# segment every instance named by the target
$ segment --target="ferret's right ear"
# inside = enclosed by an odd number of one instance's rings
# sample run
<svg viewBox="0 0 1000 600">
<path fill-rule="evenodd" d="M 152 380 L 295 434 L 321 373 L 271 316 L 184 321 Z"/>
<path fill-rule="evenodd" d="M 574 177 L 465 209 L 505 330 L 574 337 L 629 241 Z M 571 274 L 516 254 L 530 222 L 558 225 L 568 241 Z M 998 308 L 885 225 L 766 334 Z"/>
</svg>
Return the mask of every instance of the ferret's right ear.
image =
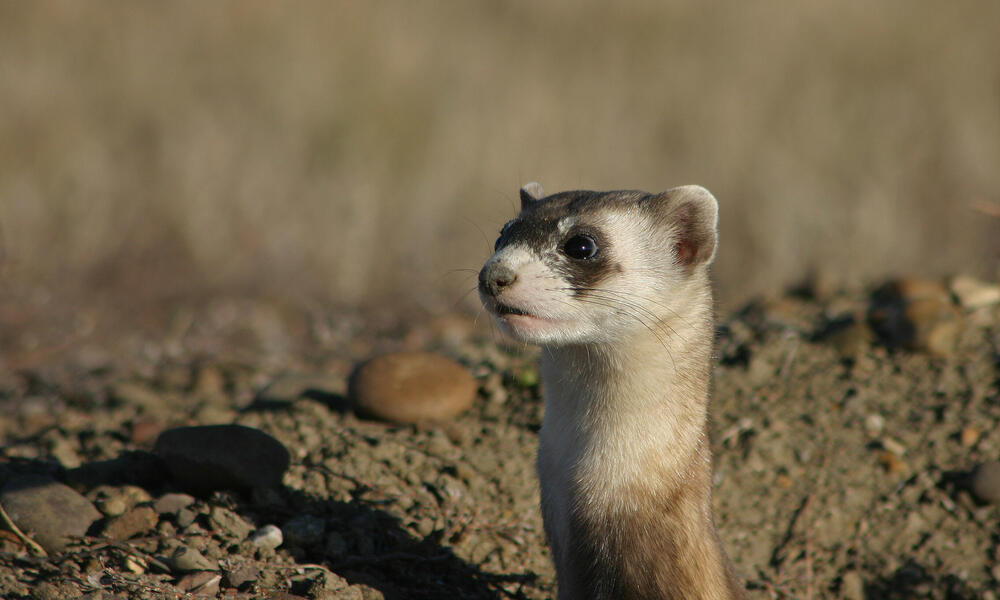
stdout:
<svg viewBox="0 0 1000 600">
<path fill-rule="evenodd" d="M 520 189 L 521 209 L 523 210 L 528 206 L 540 200 L 544 197 L 544 191 L 540 183 L 536 182 L 531 182 L 526 184 Z"/>
<path fill-rule="evenodd" d="M 717 244 L 718 203 L 712 194 L 705 188 L 695 185 L 688 185 L 671 189 L 655 197 L 659 202 L 658 212 L 660 216 L 674 233 L 673 241 L 675 258 L 680 265 L 692 268 L 699 265 L 711 263 L 715 255 Z"/>
</svg>

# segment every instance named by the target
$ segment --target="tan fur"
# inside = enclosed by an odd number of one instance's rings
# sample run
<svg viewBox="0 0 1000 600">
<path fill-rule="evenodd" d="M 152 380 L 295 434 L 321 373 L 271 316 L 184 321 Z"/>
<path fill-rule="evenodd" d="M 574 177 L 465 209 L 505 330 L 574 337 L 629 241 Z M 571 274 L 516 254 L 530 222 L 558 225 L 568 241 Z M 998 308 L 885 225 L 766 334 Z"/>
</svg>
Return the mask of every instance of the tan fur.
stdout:
<svg viewBox="0 0 1000 600">
<path fill-rule="evenodd" d="M 618 269 L 605 268 L 602 297 L 631 302 L 636 323 L 619 322 L 607 315 L 587 322 L 563 304 L 588 315 L 608 308 L 568 298 L 552 300 L 551 284 L 538 291 L 538 280 L 549 281 L 559 269 L 537 260 L 525 268 L 525 250 L 499 250 L 491 261 L 518 261 L 517 273 L 545 272 L 544 276 L 519 277 L 495 295 L 484 294 L 484 305 L 502 301 L 532 313 L 552 309 L 560 320 L 542 332 L 542 356 L 545 411 L 538 456 L 544 522 L 556 566 L 560 599 L 731 599 L 745 596 L 719 542 L 711 514 L 711 459 L 706 430 L 712 340 L 714 329 L 708 270 L 715 248 L 715 200 L 701 188 L 678 188 L 658 212 L 642 212 L 608 202 L 574 218 L 594 225 L 615 242 L 609 249 Z M 510 333 L 532 342 L 536 329 L 517 323 L 505 323 Z M 525 199 L 526 206 L 539 198 L 540 186 Z M 556 335 L 549 330 L 562 326 L 570 334 Z"/>
</svg>

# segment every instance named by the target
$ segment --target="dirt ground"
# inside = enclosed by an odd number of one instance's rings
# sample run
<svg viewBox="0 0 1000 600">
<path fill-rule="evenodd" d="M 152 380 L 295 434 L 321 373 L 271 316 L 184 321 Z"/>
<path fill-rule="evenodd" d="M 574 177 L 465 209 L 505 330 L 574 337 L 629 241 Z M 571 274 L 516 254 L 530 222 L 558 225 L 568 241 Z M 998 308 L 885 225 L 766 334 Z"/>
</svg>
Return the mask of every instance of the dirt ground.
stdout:
<svg viewBox="0 0 1000 600">
<path fill-rule="evenodd" d="M 159 513 L 125 540 L 106 537 L 111 516 L 102 517 L 86 537 L 47 557 L 33 555 L 24 541 L 7 531 L 0 534 L 0 598 L 178 598 L 186 594 L 223 598 L 548 598 L 554 595 L 554 575 L 542 534 L 533 461 L 542 412 L 534 350 L 507 344 L 480 318 L 332 309 L 322 304 L 227 295 L 133 311 L 108 302 L 68 303 L 41 289 L 9 287 L 0 292 L 0 486 L 22 474 L 46 474 L 70 485 L 110 515 L 111 498 L 143 506 L 180 491 L 150 453 L 159 431 L 180 425 L 234 423 L 260 429 L 283 443 L 292 457 L 281 488 L 253 493 L 214 492 L 177 511 Z M 945 306 L 927 320 L 876 289 L 831 290 L 816 286 L 754 302 L 719 319 L 711 434 L 716 460 L 715 501 L 722 540 L 753 598 L 995 598 L 1000 581 L 1000 507 L 977 500 L 968 489 L 974 466 L 1000 457 L 1000 306 Z M 346 379 L 361 360 L 399 349 L 429 349 L 459 361 L 480 381 L 474 407 L 458 418 L 438 425 L 396 426 L 360 418 L 350 411 Z M 275 549 L 253 543 L 249 532 L 271 524 L 281 527 L 285 542 Z M 196 550 L 204 559 L 201 568 L 185 568 L 175 559 L 178 547 Z"/>
</svg>

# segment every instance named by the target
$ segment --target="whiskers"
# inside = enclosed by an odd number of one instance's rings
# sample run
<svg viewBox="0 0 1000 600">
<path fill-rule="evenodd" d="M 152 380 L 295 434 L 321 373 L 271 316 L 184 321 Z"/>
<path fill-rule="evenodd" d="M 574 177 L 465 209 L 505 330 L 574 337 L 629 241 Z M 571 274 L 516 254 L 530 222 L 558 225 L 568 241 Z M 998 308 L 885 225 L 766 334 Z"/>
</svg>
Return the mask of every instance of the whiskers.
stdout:
<svg viewBox="0 0 1000 600">
<path fill-rule="evenodd" d="M 672 352 L 664 336 L 669 335 L 686 342 L 686 337 L 673 328 L 662 315 L 651 309 L 650 305 L 667 313 L 671 317 L 689 325 L 691 324 L 670 307 L 658 300 L 638 293 L 596 287 L 568 286 L 552 291 L 567 291 L 575 293 L 575 302 L 594 305 L 612 309 L 617 313 L 632 319 L 641 325 L 654 336 L 671 360 L 672 365 L 676 370 L 676 363 Z M 569 301 L 561 301 L 565 304 L 570 305 Z"/>
</svg>

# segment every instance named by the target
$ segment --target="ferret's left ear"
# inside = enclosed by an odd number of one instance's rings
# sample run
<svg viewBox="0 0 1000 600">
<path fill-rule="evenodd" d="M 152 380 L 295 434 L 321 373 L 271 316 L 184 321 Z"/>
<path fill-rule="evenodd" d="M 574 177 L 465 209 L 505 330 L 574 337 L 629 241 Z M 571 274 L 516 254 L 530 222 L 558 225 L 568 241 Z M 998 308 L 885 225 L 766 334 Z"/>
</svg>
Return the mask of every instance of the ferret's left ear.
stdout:
<svg viewBox="0 0 1000 600">
<path fill-rule="evenodd" d="M 710 264 L 714 258 L 717 244 L 718 204 L 713 195 L 705 188 L 695 185 L 688 185 L 671 189 L 655 197 L 656 210 L 665 225 L 673 231 L 673 249 L 678 264 L 692 268 L 697 266 Z"/>
<path fill-rule="evenodd" d="M 544 191 L 540 183 L 536 182 L 531 182 L 524 185 L 520 190 L 521 209 L 523 210 L 530 205 L 540 200 L 544 197 Z"/>
</svg>

